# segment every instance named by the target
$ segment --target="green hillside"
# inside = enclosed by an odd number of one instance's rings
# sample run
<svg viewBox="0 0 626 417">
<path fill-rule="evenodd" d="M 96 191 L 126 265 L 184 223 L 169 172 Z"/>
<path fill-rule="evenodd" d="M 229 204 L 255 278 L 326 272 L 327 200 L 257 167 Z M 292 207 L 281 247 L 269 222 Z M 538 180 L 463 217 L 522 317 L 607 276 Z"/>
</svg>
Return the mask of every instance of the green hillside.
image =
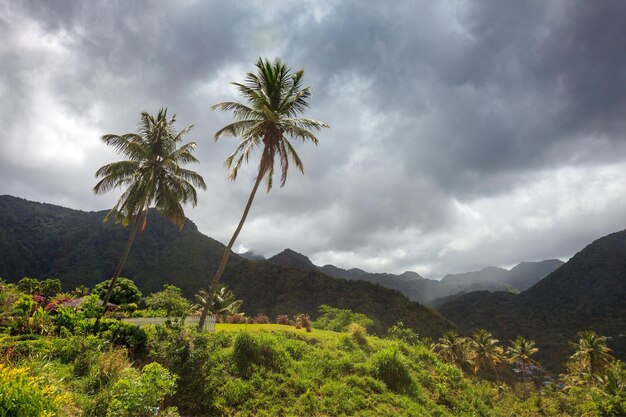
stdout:
<svg viewBox="0 0 626 417">
<path fill-rule="evenodd" d="M 25 276 L 40 278 L 60 278 L 65 289 L 70 290 L 81 284 L 91 286 L 111 277 L 127 238 L 128 230 L 111 222 L 101 222 L 106 212 L 84 212 L 46 204 L 32 202 L 9 196 L 0 196 L 0 277 L 13 283 Z M 273 265 L 263 261 L 250 261 L 233 255 L 226 269 L 223 280 L 244 302 L 243 310 L 250 315 L 262 313 L 269 315 L 306 313 L 316 317 L 318 305 L 325 304 L 364 313 L 375 319 L 374 332 L 380 334 L 399 320 L 426 336 L 437 336 L 453 325 L 434 311 L 410 301 L 400 293 L 374 284 L 332 278 L 316 271 L 304 271 Z M 215 271 L 225 248 L 222 244 L 200 233 L 192 222 L 188 220 L 182 232 L 153 211 L 149 214 L 147 231 L 137 237 L 122 275 L 134 280 L 145 294 L 160 290 L 164 283 L 177 285 L 188 298 L 208 282 L 208 274 Z"/>
</svg>

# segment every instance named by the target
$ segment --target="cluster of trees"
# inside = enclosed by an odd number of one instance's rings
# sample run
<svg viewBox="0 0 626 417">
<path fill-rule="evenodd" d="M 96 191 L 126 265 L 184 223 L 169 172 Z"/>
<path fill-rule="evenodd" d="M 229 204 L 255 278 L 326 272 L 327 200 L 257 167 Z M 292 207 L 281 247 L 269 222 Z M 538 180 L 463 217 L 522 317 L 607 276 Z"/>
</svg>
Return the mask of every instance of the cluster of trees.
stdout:
<svg viewBox="0 0 626 417">
<path fill-rule="evenodd" d="M 496 380 L 499 380 L 500 372 L 507 363 L 513 365 L 515 371 L 521 375 L 522 397 L 526 400 L 528 390 L 536 387 L 531 377 L 536 376 L 541 366 L 533 357 L 539 350 L 533 341 L 520 336 L 510 341 L 510 345 L 505 349 L 491 333 L 483 329 L 477 329 L 471 337 L 464 337 L 450 331 L 430 346 L 444 360 L 466 372 L 470 371 L 476 374 L 488 375 L 489 370 L 495 373 Z M 611 350 L 606 346 L 607 338 L 592 331 L 581 331 L 577 343 L 572 343 L 573 352 L 566 364 L 566 372 L 560 376 L 559 381 L 552 381 L 555 386 L 567 390 L 578 387 L 588 388 L 609 396 L 614 395 L 626 388 L 626 369 L 621 361 L 617 360 L 610 354 Z"/>
<path fill-rule="evenodd" d="M 244 303 L 225 285 L 221 285 L 208 303 L 208 292 L 202 289 L 195 294 L 195 303 L 183 296 L 181 288 L 166 283 L 162 290 L 144 297 L 139 288 L 131 279 L 121 277 L 116 280 L 111 291 L 105 317 L 115 319 L 157 317 L 167 318 L 169 324 L 177 323 L 181 325 L 188 316 L 199 316 L 208 305 L 208 311 L 215 316 L 218 323 L 244 324 L 265 324 L 274 323 L 294 326 L 311 331 L 313 323 L 309 315 L 304 313 L 297 314 L 292 317 L 286 314 L 278 314 L 274 321 L 264 313 L 248 317 L 241 309 Z M 111 280 L 106 280 L 95 285 L 93 289 L 82 286 L 70 292 L 60 292 L 61 287 L 58 279 L 38 280 L 34 278 L 24 277 L 15 285 L 0 282 L 3 290 L 3 296 L 0 300 L 0 305 L 4 306 L 4 310 L 0 310 L 0 320 L 3 316 L 6 322 L 17 323 L 16 317 L 22 317 L 27 323 L 33 316 L 45 319 L 37 321 L 49 323 L 48 330 L 42 332 L 40 326 L 12 326 L 8 333 L 54 333 L 56 317 L 79 312 L 77 320 L 99 318 L 102 305 L 111 285 Z M 357 322 L 367 326 L 374 322 L 364 315 L 323 305 L 320 309 L 319 328 L 338 331 L 345 331 L 350 323 Z M 99 319 L 94 324 L 98 332 Z"/>
<path fill-rule="evenodd" d="M 196 296 L 196 303 L 191 302 L 183 296 L 181 289 L 173 285 L 165 284 L 163 290 L 144 297 L 137 285 L 130 279 L 122 277 L 117 279 L 111 290 L 111 279 L 95 284 L 93 290 L 83 285 L 70 292 L 61 292 L 61 282 L 57 279 L 47 279 L 41 280 L 24 276 L 17 284 L 6 284 L 0 279 L 2 294 L 0 298 L 0 315 L 6 321 L 20 311 L 26 320 L 39 311 L 40 315 L 53 317 L 61 311 L 72 309 L 88 311 L 87 318 L 99 317 L 105 298 L 110 291 L 107 312 L 113 318 L 138 317 L 164 317 L 181 320 L 203 309 L 207 303 L 207 292 L 201 289 Z M 209 311 L 225 321 L 229 315 L 241 314 L 240 309 L 243 304 L 227 286 L 222 285 L 209 303 Z"/>
</svg>

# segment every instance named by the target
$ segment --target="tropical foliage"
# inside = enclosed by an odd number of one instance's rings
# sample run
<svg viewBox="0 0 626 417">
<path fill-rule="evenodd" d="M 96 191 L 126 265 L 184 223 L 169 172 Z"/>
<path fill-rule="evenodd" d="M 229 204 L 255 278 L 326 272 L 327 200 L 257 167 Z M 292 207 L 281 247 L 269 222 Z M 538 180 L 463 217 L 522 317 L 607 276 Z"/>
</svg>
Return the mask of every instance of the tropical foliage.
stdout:
<svg viewBox="0 0 626 417">
<path fill-rule="evenodd" d="M 227 316 L 237 314 L 243 304 L 243 300 L 237 300 L 235 294 L 225 285 L 221 285 L 218 290 L 214 295 L 209 305 L 208 311 L 213 314 L 219 317 L 221 321 L 225 321 Z M 208 291 L 202 289 L 195 295 L 196 305 L 199 309 L 205 309 L 207 305 L 207 301 L 209 298 Z"/>
<path fill-rule="evenodd" d="M 134 282 L 130 279 L 122 277 L 119 277 L 116 281 L 110 294 L 109 302 L 119 305 L 134 303 L 138 303 L 142 297 L 142 293 Z M 97 295 L 102 299 L 104 299 L 111 285 L 111 280 L 107 280 L 97 284 L 93 289 L 93 293 Z"/>
<path fill-rule="evenodd" d="M 336 308 L 326 305 L 321 305 L 318 309 L 320 314 L 314 324 L 316 328 L 341 332 L 346 332 L 352 323 L 356 323 L 366 328 L 370 326 L 374 323 L 372 319 L 368 318 L 365 314 L 360 313 L 356 313 L 348 309 L 342 309 Z"/>
<path fill-rule="evenodd" d="M 249 324 L 253 322 L 268 323 L 268 317 L 262 315 L 242 321 L 247 324 L 218 324 L 218 333 L 209 334 L 181 324 L 138 327 L 119 320 L 104 319 L 94 333 L 94 319 L 87 317 L 92 307 L 71 303 L 48 310 L 39 305 L 35 295 L 23 292 L 14 284 L 0 283 L 0 294 L 10 294 L 2 299 L 5 318 L 0 331 L 0 415 L 67 416 L 150 416 L 157 411 L 164 416 L 190 415 L 241 416 L 299 415 L 428 416 L 514 415 L 535 416 L 620 416 L 626 409 L 624 364 L 609 355 L 602 337 L 588 332 L 582 333 L 571 358 L 572 370 L 554 383 L 565 384 L 565 389 L 538 388 L 539 374 L 530 374 L 522 394 L 508 373 L 522 363 L 532 363 L 535 349 L 530 341 L 518 337 L 509 348 L 507 359 L 483 353 L 479 356 L 474 345 L 482 345 L 481 352 L 503 352 L 498 343 L 487 331 L 477 330 L 471 340 L 455 334 L 446 335 L 430 346 L 430 341 L 420 337 L 399 323 L 392 327 L 386 340 L 368 335 L 364 327 L 354 322 L 342 333 L 312 327 L 306 332 L 308 317 L 305 313 L 294 320 L 301 328 L 277 324 Z M 140 301 L 153 307 L 163 307 L 169 296 L 182 297 L 179 289 L 170 286 Z M 467 367 L 452 354 L 454 347 L 466 346 L 465 354 L 470 361 L 481 360 L 478 377 L 463 374 Z M 360 317 L 349 310 L 326 306 L 319 310 L 329 318 Z M 497 364 L 503 384 L 493 385 L 489 358 Z M 581 369 L 589 372 L 593 368 L 593 378 L 579 379 Z M 95 293 L 86 299 L 100 302 Z"/>
</svg>

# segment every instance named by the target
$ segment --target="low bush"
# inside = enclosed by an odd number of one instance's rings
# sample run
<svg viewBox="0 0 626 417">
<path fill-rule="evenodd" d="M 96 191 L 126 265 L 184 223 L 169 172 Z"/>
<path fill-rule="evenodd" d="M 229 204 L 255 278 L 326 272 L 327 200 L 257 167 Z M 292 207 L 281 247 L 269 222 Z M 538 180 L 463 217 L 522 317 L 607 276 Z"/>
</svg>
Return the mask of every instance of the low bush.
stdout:
<svg viewBox="0 0 626 417">
<path fill-rule="evenodd" d="M 277 315 L 276 319 L 276 323 L 282 325 L 290 325 L 290 320 L 288 315 L 280 314 L 282 315 Z"/>
<path fill-rule="evenodd" d="M 367 332 L 364 327 L 357 323 L 352 323 L 349 327 L 349 332 L 352 338 L 362 349 L 367 350 L 369 349 L 369 346 L 367 338 Z"/>
<path fill-rule="evenodd" d="M 267 315 L 259 314 L 254 318 L 254 322 L 257 324 L 269 324 L 270 322 L 270 320 L 268 316 Z"/>
<path fill-rule="evenodd" d="M 243 314 L 237 313 L 235 314 L 229 315 L 226 320 L 227 323 L 234 324 L 245 324 L 246 322 L 246 318 Z"/>
<path fill-rule="evenodd" d="M 402 341 L 411 345 L 417 345 L 419 342 L 419 338 L 418 334 L 411 329 L 404 326 L 403 322 L 400 321 L 393 326 L 388 329 L 387 338 L 390 339 Z"/>
<path fill-rule="evenodd" d="M 356 313 L 348 309 L 342 309 L 331 307 L 327 305 L 322 305 L 318 308 L 320 315 L 314 324 L 316 328 L 341 332 L 347 331 L 351 323 L 357 323 L 366 328 L 374 323 L 372 319 L 368 318 L 365 314 L 360 313 Z"/>
<path fill-rule="evenodd" d="M 239 374 L 249 378 L 253 365 L 257 365 L 274 370 L 279 370 L 283 368 L 286 363 L 287 357 L 286 353 L 280 346 L 274 345 L 272 338 L 265 333 L 253 334 L 246 332 L 239 332 L 235 338 L 233 345 L 233 360 Z"/>
<path fill-rule="evenodd" d="M 312 324 L 312 322 L 308 314 L 301 313 L 296 316 L 296 328 L 302 328 L 306 329 L 307 332 L 311 332 Z"/>
<path fill-rule="evenodd" d="M 404 362 L 401 355 L 396 348 L 387 348 L 377 352 L 371 356 L 368 363 L 371 375 L 385 383 L 390 390 L 399 393 L 407 393 L 412 390 L 413 382 L 407 366 Z"/>
</svg>

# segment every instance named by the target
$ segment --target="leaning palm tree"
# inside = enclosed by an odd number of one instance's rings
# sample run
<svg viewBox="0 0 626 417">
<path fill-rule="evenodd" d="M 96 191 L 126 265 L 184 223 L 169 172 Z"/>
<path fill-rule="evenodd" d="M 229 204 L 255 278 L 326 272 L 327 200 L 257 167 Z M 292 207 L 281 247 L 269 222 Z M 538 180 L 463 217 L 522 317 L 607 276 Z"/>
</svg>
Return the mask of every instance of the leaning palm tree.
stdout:
<svg viewBox="0 0 626 417">
<path fill-rule="evenodd" d="M 521 369 L 522 376 L 523 396 L 523 400 L 526 401 L 526 383 L 525 379 L 528 367 L 532 365 L 538 365 L 538 362 L 531 357 L 540 350 L 535 347 L 535 341 L 526 339 L 520 335 L 515 341 L 511 341 L 511 345 L 507 351 L 510 362 L 519 364 Z"/>
<path fill-rule="evenodd" d="M 276 159 L 280 165 L 281 177 L 280 181 L 281 187 L 285 185 L 290 161 L 303 173 L 303 164 L 289 139 L 294 139 L 317 144 L 318 140 L 312 131 L 330 127 L 325 123 L 316 120 L 297 117 L 308 107 L 308 101 L 311 95 L 311 89 L 302 85 L 303 70 L 292 73 L 290 69 L 278 59 L 273 62 L 259 58 L 256 64 L 257 72 L 247 74 L 243 83 L 233 83 L 246 102 L 224 102 L 214 105 L 213 109 L 232 112 L 235 121 L 215 133 L 215 140 L 228 136 L 238 137 L 242 140 L 225 162 L 231 180 L 235 180 L 242 164 L 248 161 L 253 151 L 260 148 L 261 153 L 256 179 L 239 223 L 225 250 L 219 267 L 211 282 L 208 295 L 210 299 L 216 290 L 229 258 L 233 246 L 244 224 L 261 181 L 265 178 L 268 193 L 272 186 Z M 205 307 L 201 316 L 198 329 L 202 329 L 209 307 Z"/>
<path fill-rule="evenodd" d="M 96 323 L 96 327 L 105 311 L 116 282 L 124 266 L 139 227 L 142 231 L 146 228 L 149 206 L 154 205 L 157 210 L 182 230 L 185 220 L 182 204 L 191 202 L 194 207 L 197 203 L 196 187 L 207 189 L 203 178 L 195 172 L 181 167 L 185 164 L 199 162 L 192 154 L 196 146 L 195 141 L 180 145 L 182 138 L 191 130 L 192 125 L 177 133 L 174 129 L 175 115 L 168 119 L 166 109 L 161 109 L 155 117 L 145 112 L 141 113 L 141 119 L 137 132 L 120 135 L 109 134 L 102 136 L 101 140 L 127 159 L 102 166 L 96 173 L 96 177 L 102 178 L 94 187 L 95 194 L 103 194 L 115 188 L 125 189 L 117 202 L 106 216 L 105 221 L 111 218 L 125 226 L 132 225 L 128 240 L 121 258 L 114 273 L 103 303 L 103 310 Z"/>
<path fill-rule="evenodd" d="M 478 373 L 479 369 L 492 369 L 496 374 L 496 380 L 499 380 L 499 376 L 497 368 L 504 358 L 503 349 L 498 344 L 498 339 L 493 338 L 491 333 L 483 329 L 479 329 L 474 332 L 473 337 L 470 341 L 472 359 L 474 366 L 474 373 Z"/>
</svg>

